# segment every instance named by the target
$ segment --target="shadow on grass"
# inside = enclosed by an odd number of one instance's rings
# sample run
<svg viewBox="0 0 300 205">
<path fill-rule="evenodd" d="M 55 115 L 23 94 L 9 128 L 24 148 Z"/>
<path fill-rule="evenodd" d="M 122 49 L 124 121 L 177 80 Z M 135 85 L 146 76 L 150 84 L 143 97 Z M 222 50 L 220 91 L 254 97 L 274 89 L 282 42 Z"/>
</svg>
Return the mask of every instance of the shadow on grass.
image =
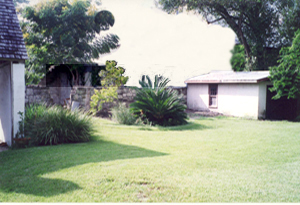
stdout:
<svg viewBox="0 0 300 205">
<path fill-rule="evenodd" d="M 1 162 L 0 171 L 0 192 L 9 193 L 20 193 L 38 196 L 49 197 L 81 189 L 81 187 L 74 182 L 61 179 L 53 179 L 47 178 L 41 175 L 72 167 L 89 163 L 94 163 L 126 159 L 163 156 L 167 154 L 134 146 L 124 145 L 106 141 L 90 141 L 92 142 L 42 147 L 37 147 L 26 149 L 16 150 L 12 150 L 0 153 Z M 79 178 L 82 173 L 80 172 L 76 174 Z M 76 173 L 76 168 L 71 171 Z"/>
</svg>

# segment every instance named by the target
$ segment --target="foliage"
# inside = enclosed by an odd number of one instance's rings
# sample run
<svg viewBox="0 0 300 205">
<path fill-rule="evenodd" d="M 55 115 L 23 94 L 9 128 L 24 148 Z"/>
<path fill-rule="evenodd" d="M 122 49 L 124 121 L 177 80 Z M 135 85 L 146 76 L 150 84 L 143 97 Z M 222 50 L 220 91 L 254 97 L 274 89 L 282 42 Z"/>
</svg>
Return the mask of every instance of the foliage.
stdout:
<svg viewBox="0 0 300 205">
<path fill-rule="evenodd" d="M 101 70 L 99 74 L 102 80 L 101 81 L 102 88 L 99 90 L 95 89 L 94 92 L 93 97 L 92 95 L 90 104 L 91 108 L 91 112 L 94 113 L 101 110 L 102 108 L 103 103 L 113 102 L 118 97 L 117 92 L 118 87 L 125 85 L 129 78 L 122 75 L 125 73 L 125 69 L 122 67 L 116 67 L 118 62 L 114 61 L 106 61 L 106 66 L 105 70 Z"/>
<path fill-rule="evenodd" d="M 295 32 L 299 29 L 300 29 L 300 1 L 296 0 L 281 0 L 280 8 L 278 9 L 282 10 L 280 18 L 281 18 L 282 23 L 280 29 L 280 33 L 282 37 L 282 44 L 286 46 L 291 46 L 294 36 Z"/>
<path fill-rule="evenodd" d="M 100 65 L 99 67 L 99 65 L 97 66 L 92 68 L 91 75 L 91 82 L 92 86 L 96 87 L 97 86 L 101 86 L 101 76 L 100 78 L 99 73 L 101 70 L 105 70 L 105 64 L 104 66 Z"/>
<path fill-rule="evenodd" d="M 253 70 L 253 68 L 257 67 L 257 63 L 256 58 L 252 55 L 249 59 L 245 54 L 244 46 L 239 44 L 236 44 L 232 50 L 231 49 L 232 56 L 230 60 L 231 66 L 234 71 L 249 71 Z M 279 54 L 279 50 L 281 49 L 275 48 L 264 48 L 264 54 L 265 64 L 267 68 L 278 65 L 277 60 L 278 62 Z"/>
<path fill-rule="evenodd" d="M 291 5 L 286 3 L 294 0 L 283 1 L 281 0 L 247 0 L 245 1 L 239 0 L 162 0 L 157 0 L 162 8 L 169 13 L 180 12 L 186 9 L 194 11 L 201 14 L 206 20 L 208 24 L 215 23 L 230 27 L 235 33 L 240 43 L 244 46 L 246 58 L 250 60 L 251 70 L 267 70 L 270 65 L 270 58 L 265 58 L 269 54 L 266 48 L 275 47 L 277 48 L 282 46 L 283 37 L 280 32 L 280 19 L 283 19 Z M 243 64 L 241 60 L 239 64 Z"/>
<path fill-rule="evenodd" d="M 20 111 L 18 113 L 20 117 L 20 121 L 18 122 L 18 126 L 19 130 L 17 132 L 15 136 L 16 139 L 23 138 L 24 138 L 24 113 Z"/>
<path fill-rule="evenodd" d="M 24 3 L 27 4 L 29 3 L 29 0 L 13 0 L 14 5 L 17 6 Z"/>
<path fill-rule="evenodd" d="M 170 80 L 161 76 L 156 75 L 155 78 L 154 85 L 149 77 L 150 76 L 143 76 L 139 83 L 142 88 L 136 90 L 136 94 L 135 101 L 130 105 L 132 109 L 135 114 L 140 114 L 143 118 L 147 120 L 154 125 L 159 125 L 166 126 L 187 124 L 187 114 L 185 113 L 186 105 L 184 104 L 183 95 L 178 95 L 177 91 L 171 89 L 167 89 L 166 86 Z"/>
<path fill-rule="evenodd" d="M 120 124 L 129 125 L 133 125 L 137 123 L 137 118 L 129 108 L 127 108 L 125 104 L 121 103 L 120 104 L 113 108 L 112 109 L 112 119 Z"/>
<path fill-rule="evenodd" d="M 300 95 L 300 29 L 295 34 L 295 36 L 293 41 L 291 47 L 285 47 L 281 49 L 281 58 L 279 61 L 280 64 L 276 67 L 272 67 L 270 71 L 270 78 L 273 83 L 273 87 L 269 90 L 277 92 L 273 99 L 277 99 L 281 97 L 286 96 L 289 98 L 295 98 Z"/>
<path fill-rule="evenodd" d="M 26 108 L 24 120 L 24 128 L 25 137 L 30 137 L 32 145 L 49 145 L 55 144 L 77 142 L 81 142 L 88 141 L 90 137 L 92 129 L 91 118 L 85 114 L 77 110 L 73 111 L 67 110 L 57 106 L 48 107 L 45 105 L 31 105 Z"/>
<path fill-rule="evenodd" d="M 96 113 L 96 112 L 101 110 L 104 103 L 108 103 L 113 102 L 116 98 L 117 100 L 118 95 L 117 94 L 117 89 L 119 88 L 112 86 L 109 87 L 100 89 L 101 90 L 94 89 L 94 93 L 91 98 L 90 107 L 91 105 L 91 111 L 92 113 Z"/>
<path fill-rule="evenodd" d="M 234 71 L 241 71 L 245 70 L 246 59 L 245 54 L 244 46 L 242 45 L 235 45 L 233 49 L 232 51 L 231 49 L 232 56 L 230 60 L 231 66 Z"/>
<path fill-rule="evenodd" d="M 36 123 L 36 120 L 43 117 L 47 109 L 47 106 L 44 104 L 30 104 L 25 107 L 25 111 L 24 115 L 21 119 L 21 122 L 24 126 L 24 135 L 25 137 L 29 137 L 29 132 L 32 128 L 33 130 Z"/>
<path fill-rule="evenodd" d="M 119 37 L 113 34 L 108 34 L 104 36 L 99 36 L 100 32 L 109 29 L 114 23 L 114 17 L 110 12 L 106 11 L 97 12 L 94 6 L 87 0 L 75 0 L 71 1 L 65 0 L 52 0 L 39 3 L 32 7 L 26 7 L 22 12 L 23 22 L 21 22 L 21 26 L 29 58 L 26 63 L 27 75 L 27 79 L 30 79 L 32 74 L 35 73 L 42 75 L 46 73 L 45 64 L 57 65 L 62 64 L 68 64 L 91 63 L 93 59 L 99 58 L 100 54 L 108 53 L 113 49 L 118 48 L 119 44 Z"/>
</svg>

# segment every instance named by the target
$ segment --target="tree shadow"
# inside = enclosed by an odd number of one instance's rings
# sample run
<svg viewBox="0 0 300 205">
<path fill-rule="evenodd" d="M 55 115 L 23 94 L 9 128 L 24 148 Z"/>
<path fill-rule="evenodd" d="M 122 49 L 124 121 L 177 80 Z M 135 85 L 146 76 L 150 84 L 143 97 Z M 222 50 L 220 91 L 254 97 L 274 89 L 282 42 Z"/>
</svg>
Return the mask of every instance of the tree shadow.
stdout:
<svg viewBox="0 0 300 205">
<path fill-rule="evenodd" d="M 168 154 L 145 149 L 135 146 L 125 145 L 107 141 L 103 141 L 92 141 L 87 143 L 67 144 L 54 146 L 40 147 L 18 150 L 13 150 L 0 153 L 1 162 L 0 171 L 0 191 L 6 193 L 20 193 L 46 197 L 53 196 L 81 189 L 81 187 L 71 181 L 60 179 L 52 179 L 43 177 L 42 175 L 64 169 L 84 164 L 126 159 L 163 156 Z M 81 173 L 78 173 L 79 178 Z"/>
</svg>

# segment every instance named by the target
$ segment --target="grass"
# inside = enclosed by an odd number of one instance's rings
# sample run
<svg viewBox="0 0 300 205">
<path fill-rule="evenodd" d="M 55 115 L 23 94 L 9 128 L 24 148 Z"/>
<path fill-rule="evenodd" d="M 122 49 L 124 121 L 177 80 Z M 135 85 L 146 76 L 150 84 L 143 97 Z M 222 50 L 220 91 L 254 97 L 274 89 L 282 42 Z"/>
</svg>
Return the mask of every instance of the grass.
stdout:
<svg viewBox="0 0 300 205">
<path fill-rule="evenodd" d="M 168 128 L 119 125 L 107 120 L 98 119 L 94 122 L 97 129 L 92 142 L 82 143 L 4 151 L 0 153 L 0 202 L 7 202 L 300 202 L 300 140 L 299 123 L 246 120 L 234 118 L 220 117 L 216 118 L 201 118 L 190 121 L 188 125 Z"/>
</svg>

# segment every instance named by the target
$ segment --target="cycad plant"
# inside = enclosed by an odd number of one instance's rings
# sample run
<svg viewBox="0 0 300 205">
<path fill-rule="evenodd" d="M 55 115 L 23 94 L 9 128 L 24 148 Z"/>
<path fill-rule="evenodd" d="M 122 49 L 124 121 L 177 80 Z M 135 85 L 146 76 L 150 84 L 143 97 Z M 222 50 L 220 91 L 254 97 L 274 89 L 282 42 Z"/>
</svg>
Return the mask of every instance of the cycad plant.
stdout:
<svg viewBox="0 0 300 205">
<path fill-rule="evenodd" d="M 178 95 L 177 91 L 165 87 L 170 80 L 161 76 L 156 75 L 155 78 L 154 85 L 148 75 L 142 76 L 142 78 L 139 82 L 141 89 L 137 89 L 136 93 L 135 102 L 130 104 L 130 106 L 134 113 L 140 115 L 147 121 L 154 125 L 170 126 L 175 125 L 181 125 L 187 123 L 187 115 L 185 112 L 186 106 L 184 102 L 183 95 Z"/>
</svg>

